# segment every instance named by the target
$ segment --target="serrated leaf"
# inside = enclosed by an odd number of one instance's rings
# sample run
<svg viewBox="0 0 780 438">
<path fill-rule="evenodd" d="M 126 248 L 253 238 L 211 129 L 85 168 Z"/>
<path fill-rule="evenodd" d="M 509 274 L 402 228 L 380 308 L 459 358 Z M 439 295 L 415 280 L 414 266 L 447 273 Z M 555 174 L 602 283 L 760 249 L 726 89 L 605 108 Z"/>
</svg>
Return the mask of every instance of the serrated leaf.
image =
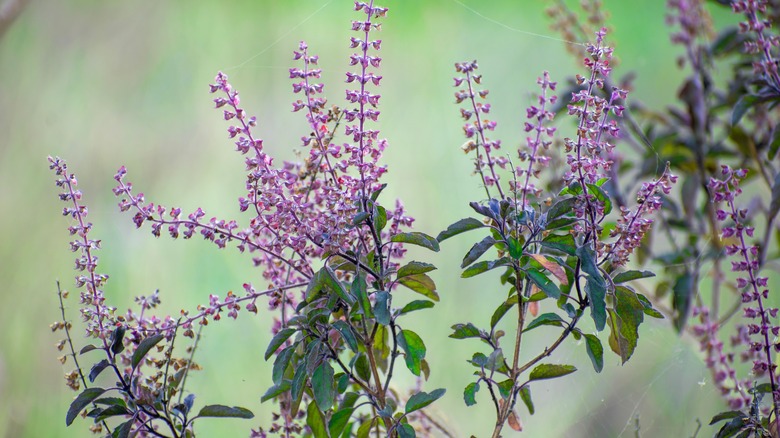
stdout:
<svg viewBox="0 0 780 438">
<path fill-rule="evenodd" d="M 468 231 L 480 228 L 485 227 L 485 224 L 479 220 L 472 218 L 464 218 L 452 224 L 445 230 L 440 233 L 437 237 L 437 241 L 441 242 L 451 237 Z"/>
<path fill-rule="evenodd" d="M 420 232 L 410 232 L 408 233 L 400 233 L 393 236 L 392 235 L 391 242 L 403 243 L 415 245 L 423 247 L 435 252 L 438 252 L 440 249 L 438 241 L 432 237 Z"/>
<path fill-rule="evenodd" d="M 165 337 L 161 333 L 153 336 L 146 338 L 141 341 L 136 349 L 133 354 L 131 361 L 131 365 L 133 369 L 137 368 L 138 366 L 149 351 L 152 348 L 161 341 Z"/>
<path fill-rule="evenodd" d="M 615 291 L 615 309 L 609 311 L 612 318 L 613 331 L 612 335 L 614 345 L 610 347 L 618 347 L 616 352 L 621 358 L 623 363 L 629 360 L 633 353 L 637 345 L 639 336 L 638 329 L 643 320 L 644 313 L 643 309 L 644 307 L 634 292 L 622 286 L 618 286 Z"/>
<path fill-rule="evenodd" d="M 415 332 L 408 330 L 401 330 L 397 338 L 399 347 L 405 352 L 405 360 L 407 367 L 414 375 L 419 376 L 421 371 L 421 361 L 425 358 L 426 352 L 426 348 L 422 340 Z"/>
<path fill-rule="evenodd" d="M 598 337 L 594 335 L 590 334 L 584 334 L 586 341 L 586 347 L 587 353 L 593 365 L 595 371 L 599 374 L 602 370 L 604 365 L 603 354 L 603 347 Z"/>
<path fill-rule="evenodd" d="M 399 315 L 407 314 L 413 311 L 434 307 L 434 302 L 426 300 L 414 300 L 405 305 L 400 311 Z"/>
<path fill-rule="evenodd" d="M 540 242 L 542 246 L 556 250 L 572 256 L 576 255 L 576 243 L 573 236 L 570 234 L 561 235 L 551 234 Z"/>
<path fill-rule="evenodd" d="M 99 362 L 93 365 L 90 372 L 88 376 L 89 382 L 93 382 L 104 369 L 110 365 L 110 362 L 106 359 L 104 359 Z"/>
<path fill-rule="evenodd" d="M 464 392 L 464 399 L 466 406 L 472 406 L 477 403 L 475 397 L 477 392 L 479 391 L 480 387 L 478 382 L 472 382 L 465 387 Z"/>
<path fill-rule="evenodd" d="M 291 388 L 291 381 L 287 380 L 283 380 L 283 381 L 269 388 L 261 398 L 261 403 L 266 402 L 264 401 L 270 400 L 287 391 Z"/>
<path fill-rule="evenodd" d="M 390 294 L 386 291 L 379 291 L 375 293 L 375 300 L 374 313 L 376 320 L 378 323 L 386 326 L 390 324 L 391 320 L 390 307 Z"/>
<path fill-rule="evenodd" d="M 398 282 L 408 288 L 434 301 L 439 301 L 439 296 L 437 292 L 435 283 L 428 275 L 423 273 L 424 274 L 417 274 L 404 277 L 399 279 Z"/>
<path fill-rule="evenodd" d="M 471 323 L 463 324 L 459 323 L 454 325 L 451 328 L 455 331 L 448 337 L 455 339 L 464 339 L 469 338 L 482 337 L 479 329 Z"/>
<path fill-rule="evenodd" d="M 487 236 L 479 242 L 473 245 L 466 255 L 464 257 L 461 264 L 461 268 L 468 266 L 480 258 L 484 253 L 495 245 L 496 241 L 492 236 Z"/>
<path fill-rule="evenodd" d="M 544 313 L 527 325 L 523 332 L 526 332 L 543 325 L 550 325 L 554 326 L 561 327 L 565 324 L 565 321 L 558 315 L 554 313 Z"/>
<path fill-rule="evenodd" d="M 215 418 L 237 418 L 250 419 L 254 417 L 254 414 L 249 410 L 245 408 L 235 406 L 231 407 L 222 405 L 207 405 L 202 408 L 197 415 L 197 417 L 204 418 L 204 417 Z"/>
<path fill-rule="evenodd" d="M 529 381 L 549 379 L 561 377 L 572 373 L 576 371 L 576 367 L 569 365 L 546 364 L 542 364 L 535 367 L 531 372 L 529 376 Z"/>
<path fill-rule="evenodd" d="M 273 337 L 268 346 L 264 355 L 266 362 L 279 348 L 285 342 L 296 332 L 296 329 L 288 327 L 281 330 Z"/>
<path fill-rule="evenodd" d="M 483 261 L 475 263 L 463 271 L 461 275 L 462 278 L 469 278 L 483 273 L 498 267 L 507 266 L 511 263 L 509 258 L 504 257 L 500 259 L 491 261 Z"/>
<path fill-rule="evenodd" d="M 524 386 L 519 389 L 519 395 L 521 399 L 527 408 L 530 414 L 533 415 L 535 411 L 534 405 L 532 400 L 530 387 L 527 385 Z"/>
<path fill-rule="evenodd" d="M 664 319 L 664 315 L 654 308 L 648 298 L 641 294 L 637 293 L 637 297 L 643 305 L 645 309 L 643 309 L 645 314 L 654 318 L 660 319 Z"/>
<path fill-rule="evenodd" d="M 556 285 L 546 276 L 538 270 L 534 268 L 529 268 L 524 271 L 528 277 L 536 286 L 550 298 L 557 299 L 561 297 L 561 292 L 557 285 Z"/>
<path fill-rule="evenodd" d="M 397 278 L 418 274 L 423 274 L 437 269 L 434 265 L 427 263 L 415 261 L 412 261 L 398 269 Z"/>
<path fill-rule="evenodd" d="M 496 308 L 491 318 L 491 329 L 494 328 L 511 308 L 518 303 L 518 296 L 516 293 Z"/>
<path fill-rule="evenodd" d="M 81 392 L 71 404 L 66 415 L 66 426 L 70 426 L 75 419 L 81 412 L 83 409 L 108 390 L 96 387 L 92 388 L 88 388 Z"/>
<path fill-rule="evenodd" d="M 613 283 L 618 284 L 638 279 L 645 278 L 654 277 L 656 274 L 650 271 L 644 271 L 630 270 L 617 274 L 613 279 Z"/>
<path fill-rule="evenodd" d="M 387 223 L 387 214 L 386 210 L 383 206 L 379 205 L 375 205 L 374 212 L 374 227 L 377 232 L 381 232 L 385 227 Z"/>
<path fill-rule="evenodd" d="M 327 425 L 324 417 L 319 407 L 317 406 L 316 401 L 311 401 L 307 409 L 306 422 L 310 429 L 314 438 L 330 438 Z"/>
<path fill-rule="evenodd" d="M 311 377 L 311 383 L 314 399 L 323 411 L 329 410 L 332 406 L 335 398 L 334 375 L 334 371 L 331 365 L 327 362 L 323 362 L 314 372 Z"/>
<path fill-rule="evenodd" d="M 405 413 L 407 414 L 424 408 L 431 404 L 443 396 L 446 390 L 442 388 L 440 388 L 429 393 L 419 392 L 411 396 L 407 401 L 405 408 Z"/>
</svg>

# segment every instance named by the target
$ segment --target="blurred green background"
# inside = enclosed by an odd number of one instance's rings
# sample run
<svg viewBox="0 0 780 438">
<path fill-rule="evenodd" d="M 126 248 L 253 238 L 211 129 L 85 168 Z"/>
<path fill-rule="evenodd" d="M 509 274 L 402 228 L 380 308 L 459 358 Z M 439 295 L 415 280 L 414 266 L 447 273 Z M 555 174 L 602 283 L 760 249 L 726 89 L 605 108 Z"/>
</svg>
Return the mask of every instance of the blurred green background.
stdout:
<svg viewBox="0 0 780 438">
<path fill-rule="evenodd" d="M 244 281 L 262 282 L 248 259 L 232 249 L 220 251 L 205 242 L 153 239 L 147 228 L 136 232 L 128 215 L 119 214 L 112 192 L 114 171 L 123 164 L 129 168 L 129 180 L 152 201 L 227 218 L 238 216 L 236 198 L 243 193 L 243 164 L 226 135 L 220 112 L 213 110 L 207 86 L 219 70 L 225 71 L 242 96 L 245 107 L 257 116 L 264 143 L 279 159 L 292 158 L 308 128 L 302 114 L 290 113 L 293 97 L 287 72 L 299 40 L 306 40 L 319 57 L 330 102 L 342 103 L 352 3 L 346 0 L 158 1 L 33 0 L 0 42 L 0 228 L 5 230 L 0 247 L 1 296 L 0 317 L 0 437 L 77 437 L 90 435 L 83 420 L 65 429 L 64 414 L 74 394 L 63 386 L 62 375 L 73 367 L 60 365 L 54 345 L 61 334 L 52 334 L 47 325 L 59 319 L 55 280 L 71 288 L 74 274 L 66 226 L 45 156 L 62 155 L 78 175 L 94 227 L 93 238 L 103 239 L 99 270 L 111 276 L 105 292 L 121 311 L 132 305 L 132 297 L 161 289 L 163 313 L 174 313 L 207 302 L 208 293 L 240 292 Z M 461 154 L 461 122 L 452 95 L 453 62 L 478 58 L 499 126 L 497 133 L 509 151 L 522 140 L 521 123 L 538 75 L 545 69 L 559 82 L 582 71 L 548 26 L 544 1 L 409 0 L 384 2 L 392 9 L 383 26 L 382 135 L 388 138 L 385 204 L 400 196 L 421 230 L 433 234 L 470 213 L 466 202 L 484 197 L 470 159 Z M 678 337 L 664 320 L 643 325 L 638 351 L 625 367 L 611 354 L 601 376 L 594 373 L 583 347 L 572 341 L 549 360 L 580 367 L 574 376 L 533 386 L 537 412 L 533 417 L 519 407 L 528 437 L 635 437 L 638 422 L 643 437 L 689 437 L 722 406 L 692 340 Z M 460 279 L 458 265 L 470 243 L 466 237 L 447 242 L 439 254 L 409 253 L 441 267 L 434 274 L 443 300 L 433 309 L 406 324 L 424 334 L 433 375 L 425 388 L 445 387 L 449 391 L 433 411 L 459 436 L 485 436 L 494 415 L 484 393 L 475 407 L 466 408 L 460 395 L 472 372 L 465 360 L 477 345 L 447 338 L 450 324 L 470 320 L 484 325 L 503 295 L 493 278 Z M 250 427 L 267 424 L 273 405 L 261 405 L 258 398 L 270 384 L 270 365 L 262 360 L 271 319 L 262 313 L 209 325 L 196 358 L 206 369 L 192 375 L 188 386 L 198 394 L 198 402 L 244 405 L 258 414 L 254 421 L 215 420 L 201 424 L 198 436 L 247 436 Z M 674 64 L 680 49 L 671 46 L 664 23 L 665 1 L 604 1 L 614 33 L 608 37 L 621 61 L 617 74 L 639 72 L 631 97 L 659 109 L 671 102 L 683 73 Z M 524 347 L 538 352 L 555 332 L 542 329 Z M 77 296 L 67 302 L 69 318 L 78 322 Z M 410 373 L 398 372 L 400 384 L 412 384 Z M 716 22 L 735 22 L 727 13 L 718 13 Z M 711 436 L 712 430 L 705 425 L 699 436 Z M 76 342 L 82 341 L 77 322 Z"/>
</svg>

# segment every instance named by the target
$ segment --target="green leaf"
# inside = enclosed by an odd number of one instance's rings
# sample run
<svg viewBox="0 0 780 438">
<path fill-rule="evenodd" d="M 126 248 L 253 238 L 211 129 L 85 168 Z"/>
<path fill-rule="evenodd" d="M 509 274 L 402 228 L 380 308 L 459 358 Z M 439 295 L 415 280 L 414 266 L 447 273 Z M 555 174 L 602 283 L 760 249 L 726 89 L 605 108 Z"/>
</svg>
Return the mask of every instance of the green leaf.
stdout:
<svg viewBox="0 0 780 438">
<path fill-rule="evenodd" d="M 591 312 L 591 316 L 594 322 L 597 331 L 601 331 L 605 328 L 607 311 L 606 306 L 606 285 L 602 282 L 594 281 L 592 277 L 588 277 L 585 287 L 586 294 L 590 303 Z"/>
<path fill-rule="evenodd" d="M 525 385 L 520 389 L 519 394 L 521 399 L 526 406 L 530 414 L 533 415 L 535 411 L 534 405 L 531 396 L 531 391 L 529 385 Z"/>
<path fill-rule="evenodd" d="M 285 380 L 269 388 L 261 398 L 261 403 L 266 402 L 264 401 L 270 400 L 287 391 L 291 388 L 291 381 Z"/>
<path fill-rule="evenodd" d="M 400 311 L 399 314 L 402 315 L 414 311 L 434 307 L 434 302 L 426 300 L 414 300 L 405 305 Z"/>
<path fill-rule="evenodd" d="M 368 212 L 363 211 L 354 215 L 352 219 L 351 223 L 354 227 L 358 225 L 367 219 L 369 215 Z"/>
<path fill-rule="evenodd" d="M 82 355 L 88 352 L 95 350 L 97 350 L 101 349 L 96 346 L 91 344 L 88 344 L 80 350 L 79 355 Z"/>
<path fill-rule="evenodd" d="M 654 318 L 660 319 L 664 319 L 664 315 L 654 308 L 648 298 L 641 294 L 637 293 L 637 297 L 644 306 L 643 310 L 645 314 Z"/>
<path fill-rule="evenodd" d="M 266 361 L 277 351 L 279 347 L 291 337 L 296 331 L 296 329 L 287 327 L 281 330 L 273 337 L 268 346 L 265 353 L 264 357 Z"/>
<path fill-rule="evenodd" d="M 317 406 L 316 401 L 312 401 L 307 408 L 306 423 L 310 428 L 314 438 L 330 438 L 330 436 L 325 419 L 319 407 Z"/>
<path fill-rule="evenodd" d="M 776 126 L 772 131 L 767 154 L 767 159 L 770 161 L 774 160 L 777 155 L 777 153 L 780 148 L 780 130 Z"/>
<path fill-rule="evenodd" d="M 439 243 L 449 238 L 462 233 L 468 231 L 479 228 L 485 227 L 485 225 L 479 220 L 472 218 L 466 218 L 458 221 L 452 224 L 445 230 L 440 233 L 436 238 Z"/>
<path fill-rule="evenodd" d="M 738 432 L 742 431 L 742 430 L 746 425 L 746 421 L 742 418 L 734 418 L 723 426 L 718 432 L 715 436 L 715 438 L 727 438 L 736 437 Z"/>
<path fill-rule="evenodd" d="M 645 278 L 654 277 L 655 275 L 653 272 L 644 270 L 646 271 L 629 270 L 629 271 L 622 272 L 616 275 L 613 280 L 613 284 L 618 284 L 638 279 Z"/>
<path fill-rule="evenodd" d="M 346 428 L 349 421 L 354 410 L 353 408 L 347 408 L 338 411 L 333 414 L 328 424 L 328 428 L 333 437 L 339 437 Z"/>
<path fill-rule="evenodd" d="M 379 291 L 375 293 L 375 300 L 374 313 L 376 320 L 378 323 L 386 326 L 390 324 L 391 320 L 390 309 L 390 294 L 386 291 Z"/>
<path fill-rule="evenodd" d="M 321 364 L 314 372 L 311 377 L 311 383 L 314 399 L 324 412 L 332 408 L 335 397 L 334 378 L 334 371 L 331 365 L 326 361 Z"/>
<path fill-rule="evenodd" d="M 385 227 L 387 223 L 387 216 L 386 209 L 380 205 L 375 205 L 374 212 L 374 226 L 376 231 L 378 232 L 382 231 Z"/>
<path fill-rule="evenodd" d="M 454 325 L 451 327 L 455 332 L 448 337 L 455 339 L 464 339 L 469 338 L 482 337 L 479 329 L 471 323 L 463 324 L 459 323 Z"/>
<path fill-rule="evenodd" d="M 480 387 L 478 382 L 472 382 L 465 387 L 464 392 L 464 399 L 466 406 L 472 406 L 477 403 L 475 397 L 477 392 L 479 391 Z"/>
<path fill-rule="evenodd" d="M 371 193 L 370 198 L 372 201 L 376 202 L 379 196 L 383 190 L 387 187 L 387 183 L 383 183 L 385 184 L 382 184 L 375 190 Z"/>
<path fill-rule="evenodd" d="M 131 361 L 131 365 L 133 369 L 137 368 L 150 349 L 160 342 L 164 337 L 161 333 L 153 336 L 146 338 L 141 341 L 136 349 L 133 354 Z"/>
<path fill-rule="evenodd" d="M 615 307 L 614 311 L 610 310 L 613 328 L 611 347 L 621 358 L 623 363 L 627 362 L 632 355 L 637 345 L 639 336 L 638 329 L 643 320 L 644 314 L 644 307 L 634 292 L 627 288 L 618 285 L 615 291 Z"/>
<path fill-rule="evenodd" d="M 232 407 L 221 405 L 207 405 L 202 408 L 196 417 L 227 418 L 237 418 L 250 419 L 254 417 L 254 414 L 248 409 L 241 407 Z"/>
<path fill-rule="evenodd" d="M 365 275 L 356 275 L 351 286 L 351 292 L 357 299 L 361 313 L 368 318 L 373 318 L 373 315 L 371 307 L 371 303 L 368 296 Z"/>
<path fill-rule="evenodd" d="M 522 332 L 526 332 L 543 325 L 550 325 L 554 326 L 561 327 L 565 324 L 565 321 L 558 315 L 554 313 L 544 313 L 531 322 L 527 326 Z"/>
<path fill-rule="evenodd" d="M 112 434 L 112 438 L 128 438 L 134 424 L 135 424 L 135 420 L 130 420 L 121 424 L 115 428 Z"/>
<path fill-rule="evenodd" d="M 737 418 L 741 418 L 745 417 L 745 414 L 739 411 L 725 411 L 727 412 L 722 412 L 714 416 L 709 423 L 709 425 L 713 425 L 719 422 L 724 420 Z"/>
<path fill-rule="evenodd" d="M 594 184 L 586 183 L 588 190 L 589 194 L 593 195 L 596 199 L 603 204 L 604 210 L 604 216 L 608 215 L 612 210 L 612 204 L 611 200 L 605 191 L 598 185 Z"/>
<path fill-rule="evenodd" d="M 89 382 L 93 382 L 104 369 L 110 365 L 110 362 L 106 359 L 104 359 L 99 362 L 93 365 L 90 372 L 88 376 Z"/>
<path fill-rule="evenodd" d="M 734 126 L 738 124 L 741 119 L 746 113 L 750 108 L 757 104 L 764 102 L 769 99 L 759 96 L 755 95 L 744 95 L 737 101 L 733 108 L 732 116 L 731 121 L 731 125 Z"/>
<path fill-rule="evenodd" d="M 308 374 L 306 370 L 306 364 L 302 361 L 296 368 L 291 386 L 291 396 L 293 400 L 300 400 L 305 389 L 308 378 Z"/>
<path fill-rule="evenodd" d="M 397 278 L 418 274 L 423 274 L 437 269 L 434 265 L 427 263 L 419 262 L 415 261 L 411 261 L 402 267 L 398 269 Z"/>
<path fill-rule="evenodd" d="M 500 259 L 491 261 L 483 261 L 475 263 L 463 271 L 461 275 L 462 278 L 469 278 L 483 273 L 498 267 L 511 265 L 510 258 L 505 257 Z"/>
<path fill-rule="evenodd" d="M 113 331 L 112 336 L 112 343 L 110 347 L 111 351 L 114 355 L 121 353 L 124 349 L 123 339 L 126 331 L 126 328 L 123 326 L 119 326 Z"/>
<path fill-rule="evenodd" d="M 534 268 L 527 268 L 525 271 L 529 279 L 543 292 L 550 298 L 557 299 L 561 297 L 561 292 L 557 285 L 554 283 L 541 272 Z"/>
<path fill-rule="evenodd" d="M 434 281 L 426 274 L 422 273 L 399 278 L 398 282 L 408 288 L 434 301 L 439 301 L 439 296 L 436 291 L 436 286 Z"/>
<path fill-rule="evenodd" d="M 529 377 L 529 381 L 549 379 L 565 376 L 576 371 L 576 367 L 569 365 L 542 364 L 535 367 L 531 372 Z"/>
<path fill-rule="evenodd" d="M 510 398 L 515 382 L 511 379 L 507 379 L 497 384 L 498 389 L 501 396 L 505 400 Z"/>
<path fill-rule="evenodd" d="M 574 238 L 571 234 L 560 235 L 550 234 L 540 242 L 542 246 L 560 251 L 568 255 L 574 256 L 576 253 L 576 244 Z"/>
<path fill-rule="evenodd" d="M 576 197 L 569 197 L 561 200 L 552 205 L 547 211 L 547 221 L 549 222 L 561 216 L 566 215 L 574 211 L 574 207 L 576 203 L 577 199 Z"/>
<path fill-rule="evenodd" d="M 580 260 L 582 270 L 590 276 L 593 280 L 595 282 L 606 287 L 606 283 L 599 270 L 595 258 L 596 256 L 593 248 L 589 245 L 577 247 L 576 255 Z"/>
<path fill-rule="evenodd" d="M 479 259 L 484 253 L 495 245 L 496 241 L 492 236 L 487 236 L 482 240 L 473 245 L 472 247 L 464 257 L 461 264 L 461 268 L 464 268 Z"/>
<path fill-rule="evenodd" d="M 416 433 L 414 429 L 410 424 L 406 423 L 407 424 L 402 424 L 397 428 L 398 432 L 399 438 L 416 438 Z"/>
<path fill-rule="evenodd" d="M 356 357 L 354 363 L 355 370 L 359 378 L 367 382 L 370 378 L 371 374 L 370 366 L 367 358 L 365 354 L 359 353 Z"/>
<path fill-rule="evenodd" d="M 593 365 L 595 371 L 599 374 L 602 370 L 604 365 L 603 354 L 603 347 L 598 337 L 594 335 L 590 334 L 584 334 L 586 342 L 586 347 L 587 353 Z"/>
<path fill-rule="evenodd" d="M 422 340 L 415 332 L 408 330 L 401 330 L 398 336 L 398 343 L 405 354 L 405 360 L 407 367 L 414 375 L 419 376 L 421 369 L 421 361 L 425 358 L 426 348 Z"/>
<path fill-rule="evenodd" d="M 522 242 L 515 238 L 510 236 L 507 240 L 507 243 L 509 251 L 510 257 L 518 261 L 522 255 L 523 249 Z"/>
<path fill-rule="evenodd" d="M 296 347 L 295 345 L 286 348 L 279 353 L 276 358 L 273 365 L 272 374 L 272 380 L 275 385 L 279 385 L 282 381 L 284 374 L 295 351 Z"/>
<path fill-rule="evenodd" d="M 408 233 L 400 233 L 395 235 L 391 238 L 391 242 L 405 243 L 423 247 L 435 252 L 438 252 L 440 248 L 437 240 L 432 237 L 420 232 L 410 232 Z"/>
<path fill-rule="evenodd" d="M 92 388 L 88 388 L 81 392 L 71 404 L 66 415 L 66 426 L 70 426 L 83 409 L 108 390 L 96 387 Z"/>
<path fill-rule="evenodd" d="M 358 350 L 358 345 L 357 340 L 349 325 L 346 321 L 342 320 L 336 320 L 332 325 L 335 329 L 339 331 L 346 344 L 350 349 L 352 351 L 356 353 Z"/>
<path fill-rule="evenodd" d="M 407 414 L 424 408 L 431 404 L 444 395 L 446 390 L 442 388 L 434 390 L 430 393 L 420 392 L 413 395 L 407 401 L 405 408 L 405 413 Z"/>
<path fill-rule="evenodd" d="M 516 293 L 496 308 L 491 318 L 491 329 L 494 328 L 511 308 L 518 303 L 518 296 Z"/>
</svg>

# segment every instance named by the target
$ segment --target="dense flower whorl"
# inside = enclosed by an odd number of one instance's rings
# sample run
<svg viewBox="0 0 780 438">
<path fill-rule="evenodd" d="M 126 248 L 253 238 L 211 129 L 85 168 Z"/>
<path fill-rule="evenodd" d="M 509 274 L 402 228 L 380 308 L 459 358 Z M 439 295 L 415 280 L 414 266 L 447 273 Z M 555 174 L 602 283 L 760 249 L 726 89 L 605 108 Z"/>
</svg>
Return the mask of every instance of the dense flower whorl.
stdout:
<svg viewBox="0 0 780 438">
<path fill-rule="evenodd" d="M 746 224 L 747 210 L 736 208 L 735 199 L 741 193 L 740 182 L 748 173 L 743 169 L 733 170 L 725 164 L 722 168 L 722 179 L 711 179 L 708 185 L 713 202 L 726 204 L 726 208 L 717 210 L 716 214 L 719 221 L 730 223 L 722 229 L 722 238 L 728 242 L 723 246 L 726 254 L 735 258 L 732 262 L 732 271 L 738 272 L 737 287 L 742 291 L 743 313 L 744 317 L 757 322 L 746 324 L 747 331 L 751 338 L 748 347 L 752 354 L 747 357 L 753 357 L 753 371 L 756 376 L 768 375 L 776 401 L 778 397 L 777 376 L 777 366 L 773 360 L 774 352 L 780 351 L 780 343 L 776 342 L 780 327 L 772 322 L 778 316 L 778 309 L 767 307 L 765 301 L 769 297 L 768 278 L 759 276 L 760 265 L 757 246 L 746 244 L 746 239 L 754 236 L 754 228 Z M 758 351 L 764 354 L 757 355 Z"/>
</svg>

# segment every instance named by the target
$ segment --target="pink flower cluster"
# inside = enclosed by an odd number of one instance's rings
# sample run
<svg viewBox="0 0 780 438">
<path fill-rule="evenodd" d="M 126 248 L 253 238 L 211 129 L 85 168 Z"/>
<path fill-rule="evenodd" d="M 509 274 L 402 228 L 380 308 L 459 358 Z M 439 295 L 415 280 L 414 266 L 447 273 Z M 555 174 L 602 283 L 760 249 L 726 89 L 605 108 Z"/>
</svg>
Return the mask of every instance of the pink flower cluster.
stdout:
<svg viewBox="0 0 780 438">
<path fill-rule="evenodd" d="M 527 151 L 522 149 L 518 150 L 518 158 L 527 164 L 525 169 L 518 166 L 515 170 L 515 177 L 517 182 L 524 177 L 524 182 L 515 187 L 516 183 L 509 186 L 520 195 L 521 199 L 520 208 L 528 204 L 528 196 L 540 197 L 542 190 L 530 181 L 531 176 L 538 180 L 541 170 L 548 165 L 550 158 L 542 153 L 550 148 L 556 128 L 544 125 L 553 120 L 554 114 L 549 107 L 557 102 L 557 95 L 548 95 L 548 91 L 555 91 L 557 83 L 550 81 L 549 73 L 545 71 L 542 77 L 537 78 L 537 83 L 541 88 L 541 93 L 538 97 L 538 107 L 534 105 L 529 106 L 526 111 L 526 118 L 529 120 L 524 123 L 524 131 L 532 134 L 526 138 Z"/>
<path fill-rule="evenodd" d="M 769 85 L 776 93 L 780 92 L 780 76 L 776 57 L 773 53 L 776 47 L 780 47 L 780 38 L 769 31 L 772 24 L 765 16 L 768 0 L 736 0 L 730 3 L 734 12 L 744 14 L 746 18 L 745 22 L 740 23 L 740 32 L 745 33 L 753 33 L 755 39 L 745 42 L 745 49 L 747 53 L 760 54 L 760 57 L 753 62 L 754 72 L 757 76 L 763 76 Z"/>
<path fill-rule="evenodd" d="M 475 171 L 481 176 L 489 198 L 491 198 L 490 187 L 496 186 L 500 198 L 504 199 L 504 195 L 495 166 L 505 168 L 509 160 L 505 157 L 495 157 L 492 152 L 500 150 L 501 140 L 491 140 L 487 135 L 487 131 L 494 131 L 497 123 L 486 118 L 491 108 L 489 103 L 483 102 L 489 93 L 487 89 L 477 90 L 476 86 L 481 84 L 481 75 L 475 73 L 478 68 L 477 61 L 455 63 L 456 71 L 464 76 L 454 78 L 456 88 L 465 84 L 465 88 L 461 88 L 455 93 L 456 103 L 467 102 L 467 106 L 461 109 L 461 115 L 465 122 L 463 129 L 468 140 L 463 148 L 465 153 L 476 152 Z M 489 173 L 484 172 L 487 166 Z"/>
<path fill-rule="evenodd" d="M 347 83 L 356 85 L 345 92 L 349 108 L 326 107 L 317 56 L 311 54 L 305 41 L 300 43 L 293 57 L 303 65 L 289 70 L 293 92 L 301 97 L 293 103 L 293 112 L 303 111 L 313 133 L 302 138 L 302 145 L 309 150 L 304 163 L 283 163 L 277 166 L 258 135 L 256 118 L 247 114 L 236 91 L 224 73 L 219 73 L 209 90 L 217 95 L 214 106 L 223 110 L 223 118 L 231 123 L 226 132 L 244 158 L 247 174 L 245 195 L 239 198 L 239 210 L 252 214 L 248 224 L 242 227 L 238 221 L 210 218 L 199 208 L 186 216 L 180 208 L 169 208 L 147 202 L 143 193 L 134 194 L 131 183 L 125 180 L 126 171 L 124 166 L 117 171 L 115 194 L 121 198 L 120 210 L 134 210 L 134 223 L 139 227 L 150 221 L 153 234 L 159 237 L 165 229 L 171 237 L 191 238 L 197 233 L 222 249 L 232 242 L 240 251 L 252 254 L 255 266 L 261 267 L 268 287 L 260 292 L 247 282 L 244 297 L 230 294 L 224 299 L 215 296 L 194 315 L 184 314 L 184 325 L 191 335 L 190 324 L 197 319 L 206 324 L 207 318 L 218 320 L 222 311 L 235 319 L 241 307 L 238 303 L 247 301 L 247 310 L 256 311 L 256 298 L 270 294 L 270 308 L 281 310 L 282 320 L 277 322 L 277 328 L 284 324 L 285 317 L 294 311 L 297 299 L 288 290 L 305 286 L 314 274 L 315 260 L 337 255 L 359 266 L 376 279 L 397 265 L 393 260 L 402 257 L 405 251 L 401 244 L 378 245 L 403 229 L 412 226 L 413 219 L 407 216 L 400 201 L 386 214 L 388 227 L 374 230 L 373 220 L 381 207 L 369 196 L 382 187 L 378 181 L 387 169 L 378 163 L 387 144 L 369 124 L 378 120 L 380 95 L 371 90 L 369 86 L 378 86 L 382 77 L 374 72 L 382 60 L 374 53 L 381 48 L 381 41 L 369 38 L 381 26 L 374 21 L 386 14 L 388 9 L 357 1 L 354 9 L 365 14 L 365 19 L 352 22 L 352 30 L 360 35 L 350 38 L 350 47 L 357 49 L 348 62 L 358 71 L 346 73 Z M 384 264 L 377 271 L 363 264 L 355 254 L 380 251 Z M 333 141 L 342 122 L 348 141 L 339 145 Z M 369 219 L 356 220 L 364 212 Z"/>
<path fill-rule="evenodd" d="M 724 164 L 721 171 L 722 179 L 712 178 L 708 184 L 713 202 L 726 204 L 726 209 L 720 209 L 716 211 L 717 220 L 730 223 L 722 229 L 722 237 L 725 241 L 724 249 L 727 255 L 736 257 L 732 262 L 732 270 L 740 275 L 737 279 L 737 286 L 742 295 L 744 317 L 757 322 L 746 324 L 747 333 L 751 336 L 748 343 L 749 357 L 753 359 L 753 371 L 756 376 L 768 375 L 775 400 L 778 400 L 777 367 L 773 359 L 773 353 L 780 351 L 780 344 L 775 341 L 780 331 L 780 327 L 770 321 L 777 318 L 778 309 L 765 306 L 769 295 L 768 278 L 759 276 L 760 267 L 757 246 L 746 244 L 746 239 L 754 236 L 754 228 L 746 224 L 747 209 L 738 209 L 735 204 L 735 199 L 742 191 L 739 185 L 741 180 L 748 174 L 744 169 L 733 170 Z"/>
<path fill-rule="evenodd" d="M 602 45 L 607 30 L 603 28 L 596 33 L 596 43 L 587 45 L 588 56 L 582 61 L 590 73 L 589 77 L 576 75 L 577 84 L 584 87 L 573 95 L 567 113 L 579 119 L 576 138 L 566 138 L 564 142 L 569 169 L 563 177 L 566 184 L 578 183 L 582 190 L 575 208 L 576 217 L 583 219 L 582 225 L 577 225 L 577 230 L 590 238 L 594 243 L 598 242 L 599 218 L 604 216 L 604 203 L 588 193 L 587 184 L 596 184 L 608 177 L 609 170 L 613 163 L 610 158 L 614 145 L 607 139 L 619 137 L 619 126 L 613 117 L 621 117 L 625 108 L 618 102 L 626 100 L 627 91 L 614 87 L 607 100 L 598 94 L 596 90 L 603 89 L 611 71 L 610 63 L 612 58 L 613 49 Z M 597 253 L 601 253 L 602 249 L 597 247 Z"/>
</svg>

